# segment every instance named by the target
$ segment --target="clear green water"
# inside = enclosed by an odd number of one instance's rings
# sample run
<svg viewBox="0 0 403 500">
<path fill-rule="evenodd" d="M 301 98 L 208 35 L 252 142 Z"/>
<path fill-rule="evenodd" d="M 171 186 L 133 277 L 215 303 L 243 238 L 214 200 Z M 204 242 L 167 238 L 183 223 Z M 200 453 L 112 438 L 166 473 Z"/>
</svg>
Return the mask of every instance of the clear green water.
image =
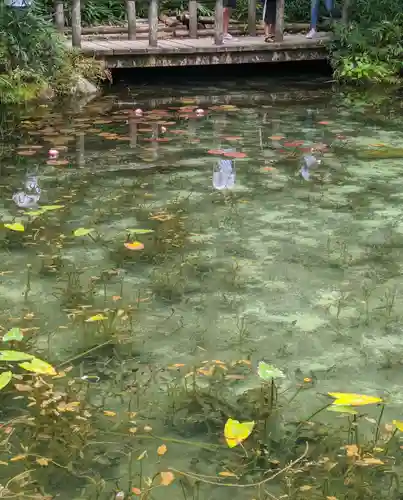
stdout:
<svg viewBox="0 0 403 500">
<path fill-rule="evenodd" d="M 389 397 L 388 419 L 401 418 L 402 388 L 401 282 L 403 236 L 402 215 L 403 170 L 402 155 L 391 159 L 370 158 L 371 152 L 401 147 L 403 140 L 399 100 L 356 94 L 352 97 L 329 88 L 272 86 L 262 81 L 250 81 L 242 87 L 148 88 L 143 91 L 127 90 L 98 99 L 84 108 L 60 110 L 44 106 L 28 117 L 3 141 L 0 188 L 2 222 L 21 221 L 26 232 L 0 231 L 1 277 L 0 282 L 1 312 L 0 324 L 4 332 L 15 326 L 26 329 L 23 346 L 57 366 L 73 366 L 71 377 L 100 377 L 100 382 L 82 386 L 101 411 L 94 425 L 93 442 L 103 441 L 88 463 L 76 458 L 73 466 L 87 476 L 104 478 L 108 484 L 98 495 L 79 478 L 62 483 L 62 472 L 57 467 L 48 489 L 59 492 L 59 498 L 113 498 L 112 490 L 126 488 L 129 451 L 134 449 L 135 459 L 144 449 L 155 450 L 155 441 L 126 442 L 129 426 L 151 425 L 156 435 L 217 443 L 217 439 L 180 424 L 164 421 L 165 410 L 161 402 L 170 375 L 166 368 L 178 362 L 190 368 L 205 360 L 251 359 L 253 369 L 262 358 L 282 369 L 288 375 L 283 387 L 301 383 L 304 377 L 313 377 L 315 384 L 290 411 L 290 418 L 304 418 L 318 406 L 318 394 L 330 391 L 355 392 Z M 169 443 L 169 466 L 216 475 L 215 452 Z M 232 189 L 217 190 L 213 186 L 213 173 L 221 157 L 207 152 L 213 149 L 232 149 L 247 155 L 234 160 L 235 184 Z M 32 217 L 32 208 L 17 208 L 12 196 L 25 191 L 26 176 L 35 177 L 41 191 L 38 205 L 64 205 L 61 209 Z M 309 181 L 301 175 L 301 157 L 314 146 L 322 163 L 311 170 Z M 133 252 L 125 248 L 128 228 L 152 229 L 154 233 L 136 236 L 145 249 Z M 236 395 L 260 384 L 253 374 L 233 385 Z M 117 307 L 121 311 L 116 322 L 89 323 L 84 320 L 103 311 L 110 319 Z M 60 150 L 59 165 L 47 163 L 50 146 Z M 91 228 L 93 238 L 72 236 L 74 229 Z M 127 410 L 139 412 L 134 424 L 128 422 Z M 15 448 L 3 453 L 2 461 L 21 451 Z M 104 409 L 119 413 L 116 417 L 102 418 Z M 207 112 L 201 117 L 191 111 L 200 106 Z M 204 498 L 227 498 L 227 491 Z M 144 109 L 143 118 L 132 114 L 135 108 Z M 183 498 L 179 488 L 170 498 Z M 193 465 L 195 454 L 202 465 Z M 155 499 L 167 493 L 157 490 Z M 30 290 L 25 291 L 29 272 Z M 5 126 L 12 128 L 9 116 Z"/>
</svg>

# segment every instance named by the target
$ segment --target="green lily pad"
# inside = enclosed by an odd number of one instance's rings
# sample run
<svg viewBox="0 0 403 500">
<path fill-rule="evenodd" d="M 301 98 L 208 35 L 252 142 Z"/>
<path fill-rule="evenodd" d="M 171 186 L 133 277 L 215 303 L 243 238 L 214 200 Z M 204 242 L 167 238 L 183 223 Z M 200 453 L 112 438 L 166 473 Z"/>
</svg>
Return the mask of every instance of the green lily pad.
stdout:
<svg viewBox="0 0 403 500">
<path fill-rule="evenodd" d="M 20 328 L 12 328 L 4 335 L 2 339 L 4 343 L 5 342 L 16 341 L 20 341 L 24 338 Z"/>
<path fill-rule="evenodd" d="M 85 236 L 89 234 L 94 230 L 92 229 L 82 228 L 78 228 L 73 232 L 74 236 L 78 237 L 83 236 Z"/>
<path fill-rule="evenodd" d="M 338 405 L 331 405 L 326 409 L 329 411 L 330 411 L 338 413 L 345 413 L 353 415 L 356 415 L 358 412 L 351 407 Z"/>
<path fill-rule="evenodd" d="M 38 374 L 51 375 L 56 375 L 57 373 L 53 366 L 46 362 L 38 358 L 34 357 L 30 360 L 19 364 L 20 367 L 24 369 Z"/>
<path fill-rule="evenodd" d="M 0 390 L 2 389 L 11 381 L 12 377 L 12 373 L 11 371 L 7 371 L 0 374 Z"/>
<path fill-rule="evenodd" d="M 126 230 L 128 231 L 126 232 L 133 234 L 138 234 L 136 235 L 143 234 L 147 234 L 155 232 L 153 231 L 155 230 L 147 229 L 141 229 L 131 228 Z"/>
<path fill-rule="evenodd" d="M 31 355 L 23 352 L 11 350 L 2 350 L 4 351 L 0 351 L 0 361 L 10 362 L 14 362 L 30 360 L 34 358 L 35 357 Z"/>
<path fill-rule="evenodd" d="M 45 205 L 41 207 L 42 211 L 51 211 L 58 210 L 64 208 L 64 205 Z"/>
<path fill-rule="evenodd" d="M 4 224 L 4 228 L 5 227 L 10 230 L 18 232 L 24 232 L 25 230 L 24 226 L 20 223 L 14 223 L 10 224 Z"/>
<path fill-rule="evenodd" d="M 258 365 L 258 369 L 257 372 L 260 378 L 266 381 L 268 381 L 272 379 L 281 378 L 285 378 L 285 374 L 279 369 L 274 366 L 261 361 Z"/>
</svg>

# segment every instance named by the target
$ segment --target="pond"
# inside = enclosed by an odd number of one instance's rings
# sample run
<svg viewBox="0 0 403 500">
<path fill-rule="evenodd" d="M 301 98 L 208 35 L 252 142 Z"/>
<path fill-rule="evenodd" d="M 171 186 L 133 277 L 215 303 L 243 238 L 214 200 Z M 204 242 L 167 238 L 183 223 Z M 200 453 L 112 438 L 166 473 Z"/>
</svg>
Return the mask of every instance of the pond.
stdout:
<svg viewBox="0 0 403 500">
<path fill-rule="evenodd" d="M 403 339 L 401 334 L 403 242 L 403 130 L 401 124 L 401 101 L 384 94 L 346 93 L 317 82 L 295 84 L 255 79 L 234 84 L 130 87 L 115 89 L 82 108 L 42 106 L 17 117 L 4 114 L 0 190 L 2 227 L 0 234 L 1 333 L 18 328 L 24 339 L 3 343 L 2 348 L 34 353 L 53 365 L 60 375 L 33 377 L 15 367 L 14 389 L 4 388 L 2 418 L 4 434 L 0 452 L 2 484 L 7 498 L 111 499 L 135 498 L 212 499 L 241 498 L 382 498 L 354 480 L 355 488 L 323 468 L 321 479 L 311 477 L 307 465 L 254 488 L 236 488 L 215 483 L 252 484 L 265 478 L 269 462 L 272 472 L 302 455 L 306 441 L 317 447 L 320 434 L 333 443 L 335 457 L 343 446 L 356 446 L 357 414 L 325 412 L 323 426 L 309 421 L 311 415 L 329 403 L 328 392 L 358 393 L 385 399 L 381 424 L 377 405 L 360 410 L 363 440 L 376 433 L 374 445 L 398 438 L 391 422 L 402 415 L 403 389 L 401 378 Z M 264 419 L 260 438 L 231 450 L 224 445 L 223 430 L 227 417 L 243 421 Z M 280 370 L 277 381 L 264 388 L 255 370 L 261 360 Z M 266 390 L 288 401 L 262 417 L 255 408 L 267 405 Z M 401 476 L 398 441 L 393 462 L 393 475 Z M 400 498 L 391 485 L 384 498 Z M 315 451 L 317 468 L 323 452 Z M 391 462 L 381 458 L 391 474 Z"/>
</svg>

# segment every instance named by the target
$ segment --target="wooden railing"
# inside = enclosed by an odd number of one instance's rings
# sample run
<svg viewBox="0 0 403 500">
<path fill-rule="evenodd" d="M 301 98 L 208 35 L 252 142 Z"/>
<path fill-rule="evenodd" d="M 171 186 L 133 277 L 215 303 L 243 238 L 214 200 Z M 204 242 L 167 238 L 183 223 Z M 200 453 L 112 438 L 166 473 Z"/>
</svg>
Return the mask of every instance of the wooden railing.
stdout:
<svg viewBox="0 0 403 500">
<path fill-rule="evenodd" d="M 71 22 L 72 40 L 73 47 L 81 47 L 82 32 L 81 13 L 81 0 L 72 0 Z M 152 47 L 158 47 L 158 28 L 159 0 L 149 0 L 149 9 L 148 13 L 149 29 L 149 45 Z M 125 0 L 126 4 L 127 28 L 129 40 L 136 40 L 136 0 Z M 215 5 L 215 21 L 214 36 L 215 44 L 220 46 L 223 42 L 223 0 L 216 0 Z M 188 0 L 189 24 L 189 34 L 190 38 L 198 38 L 197 0 Z M 284 29 L 284 0 L 276 0 L 276 14 L 275 41 L 282 41 Z M 256 20 L 257 0 L 248 0 L 248 35 L 252 36 L 256 36 Z M 64 31 L 65 25 L 63 0 L 55 0 L 55 21 L 56 25 L 60 31 Z"/>
</svg>

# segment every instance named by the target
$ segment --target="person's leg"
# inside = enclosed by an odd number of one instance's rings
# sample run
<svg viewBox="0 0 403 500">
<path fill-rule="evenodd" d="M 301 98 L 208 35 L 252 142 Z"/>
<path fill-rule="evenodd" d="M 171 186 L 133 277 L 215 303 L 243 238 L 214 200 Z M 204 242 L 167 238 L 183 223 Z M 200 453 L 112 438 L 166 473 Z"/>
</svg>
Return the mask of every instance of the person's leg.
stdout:
<svg viewBox="0 0 403 500">
<path fill-rule="evenodd" d="M 265 41 L 269 42 L 273 40 L 275 33 L 276 10 L 276 0 L 267 0 L 266 7 L 264 23 L 265 21 Z"/>
<path fill-rule="evenodd" d="M 325 6 L 328 13 L 331 14 L 333 10 L 333 0 L 325 0 Z"/>
<path fill-rule="evenodd" d="M 231 8 L 229 7 L 224 7 L 223 14 L 223 32 L 224 36 L 228 36 L 229 35 L 228 31 L 229 27 L 229 22 L 231 15 Z"/>
<path fill-rule="evenodd" d="M 312 0 L 311 3 L 311 26 L 310 30 L 307 35 L 307 38 L 312 38 L 315 36 L 316 32 L 316 28 L 318 19 L 319 11 L 319 6 L 320 0 Z"/>
<path fill-rule="evenodd" d="M 233 37 L 228 33 L 229 27 L 229 23 L 231 16 L 232 10 L 236 8 L 236 0 L 224 0 L 223 4 L 224 8 L 223 15 L 223 31 L 224 39 L 230 39 Z"/>
</svg>

